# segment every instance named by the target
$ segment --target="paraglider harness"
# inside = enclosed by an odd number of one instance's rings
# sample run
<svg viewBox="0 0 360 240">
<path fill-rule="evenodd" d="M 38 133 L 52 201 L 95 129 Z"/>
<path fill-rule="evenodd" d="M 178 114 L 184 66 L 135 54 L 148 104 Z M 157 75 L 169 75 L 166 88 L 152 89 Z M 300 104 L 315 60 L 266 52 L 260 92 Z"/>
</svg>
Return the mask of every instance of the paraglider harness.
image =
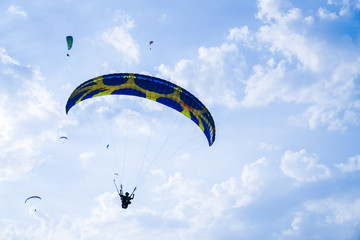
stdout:
<svg viewBox="0 0 360 240">
<path fill-rule="evenodd" d="M 127 209 L 128 205 L 132 203 L 131 202 L 130 200 L 134 199 L 134 193 L 136 189 L 136 186 L 133 190 L 131 194 L 130 195 L 127 191 L 124 196 L 121 183 L 120 187 L 120 192 L 115 182 L 115 178 L 114 181 L 113 181 L 119 196 L 120 196 L 120 198 L 122 203 L 122 207 L 123 209 Z"/>
</svg>

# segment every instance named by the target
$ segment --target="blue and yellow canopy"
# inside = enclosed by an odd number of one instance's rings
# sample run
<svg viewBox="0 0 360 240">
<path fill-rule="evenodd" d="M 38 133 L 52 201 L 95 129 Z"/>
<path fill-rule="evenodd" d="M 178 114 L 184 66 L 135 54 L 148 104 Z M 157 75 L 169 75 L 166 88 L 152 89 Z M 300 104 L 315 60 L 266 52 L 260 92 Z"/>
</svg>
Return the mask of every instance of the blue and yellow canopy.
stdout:
<svg viewBox="0 0 360 240">
<path fill-rule="evenodd" d="M 213 118 L 208 110 L 196 97 L 186 90 L 168 81 L 158 78 L 140 74 L 126 73 L 116 73 L 114 74 L 104 75 L 89 80 L 83 83 L 75 89 L 68 99 L 66 106 L 66 114 L 75 105 L 80 102 L 87 99 L 99 96 L 108 95 L 131 95 L 146 98 L 160 103 L 180 112 L 195 122 L 204 133 L 210 146 L 215 142 L 215 126 Z"/>
</svg>

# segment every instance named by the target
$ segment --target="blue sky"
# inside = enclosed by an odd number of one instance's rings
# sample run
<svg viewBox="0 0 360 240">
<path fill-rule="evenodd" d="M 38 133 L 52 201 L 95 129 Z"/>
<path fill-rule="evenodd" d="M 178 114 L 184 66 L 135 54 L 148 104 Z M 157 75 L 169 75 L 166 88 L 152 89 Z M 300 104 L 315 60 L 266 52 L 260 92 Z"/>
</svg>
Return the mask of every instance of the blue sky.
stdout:
<svg viewBox="0 0 360 240">
<path fill-rule="evenodd" d="M 359 145 L 360 101 L 359 97 L 360 45 L 359 38 L 360 0 L 300 1 L 266 0 L 250 1 L 140 1 L 4 1 L 0 3 L 0 197 L 0 239 L 115 239 L 119 238 L 142 239 L 360 239 L 360 158 Z M 208 107 L 215 121 L 217 132 L 215 143 L 210 147 L 201 131 L 186 117 L 150 101 L 132 98 L 100 98 L 77 105 L 66 116 L 65 104 L 73 89 L 90 78 L 114 72 L 134 72 L 160 77 L 178 84 L 193 93 Z M 114 177 L 128 191 L 138 187 L 134 201 L 127 210 L 123 210 L 112 181 Z M 66 35 L 74 36 L 74 44 L 67 58 Z M 40 195 L 42 200 L 34 199 L 24 205 L 24 200 L 31 195 Z M 67 136 L 69 141 L 59 140 L 60 136 Z M 149 40 L 155 41 L 150 51 Z"/>
</svg>

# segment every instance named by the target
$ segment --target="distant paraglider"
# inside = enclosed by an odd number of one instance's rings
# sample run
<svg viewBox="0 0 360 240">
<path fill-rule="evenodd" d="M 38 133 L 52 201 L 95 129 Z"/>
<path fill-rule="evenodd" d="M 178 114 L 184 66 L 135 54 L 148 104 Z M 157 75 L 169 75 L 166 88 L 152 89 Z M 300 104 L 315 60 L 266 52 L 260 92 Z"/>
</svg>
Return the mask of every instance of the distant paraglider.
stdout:
<svg viewBox="0 0 360 240">
<path fill-rule="evenodd" d="M 66 136 L 63 136 L 59 137 L 59 139 L 62 143 L 63 144 L 68 141 L 68 138 Z"/>
<path fill-rule="evenodd" d="M 72 47 L 73 43 L 73 37 L 71 36 L 66 36 L 67 46 L 67 47 L 69 51 Z M 68 52 L 67 56 L 69 57 L 70 56 Z"/>
<path fill-rule="evenodd" d="M 151 45 L 155 42 L 151 41 L 149 43 L 150 49 L 151 51 Z"/>
<path fill-rule="evenodd" d="M 29 197 L 26 199 L 24 203 L 27 203 L 28 200 L 36 198 L 36 199 L 40 199 L 41 201 L 41 197 L 37 196 L 33 196 Z"/>
<path fill-rule="evenodd" d="M 41 200 L 41 197 L 37 196 L 31 196 L 27 198 L 24 203 L 26 204 L 30 199 L 37 199 Z M 37 210 L 38 209 L 34 208 L 34 211 L 37 212 Z"/>
</svg>

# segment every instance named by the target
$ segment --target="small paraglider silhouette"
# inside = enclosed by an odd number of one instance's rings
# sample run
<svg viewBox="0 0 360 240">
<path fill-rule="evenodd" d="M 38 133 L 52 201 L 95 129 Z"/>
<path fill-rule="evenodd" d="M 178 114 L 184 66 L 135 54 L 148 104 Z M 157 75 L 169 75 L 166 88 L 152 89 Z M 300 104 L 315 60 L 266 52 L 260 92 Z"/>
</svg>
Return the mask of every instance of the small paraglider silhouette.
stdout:
<svg viewBox="0 0 360 240">
<path fill-rule="evenodd" d="M 63 137 L 59 137 L 59 138 L 63 145 L 67 140 L 68 142 L 68 138 L 65 136 L 61 136 Z"/>
<path fill-rule="evenodd" d="M 31 196 L 27 198 L 24 203 L 26 204 L 28 200 L 33 199 L 40 199 L 41 201 L 41 197 L 37 196 Z M 34 211 L 37 212 L 37 210 L 35 207 Z"/>
<path fill-rule="evenodd" d="M 66 36 L 67 46 L 67 47 L 69 51 L 72 47 L 73 43 L 73 37 L 71 36 Z M 68 52 L 67 54 L 68 58 L 70 56 Z"/>
<path fill-rule="evenodd" d="M 151 51 L 151 45 L 155 42 L 151 41 L 149 43 L 150 49 Z"/>
<path fill-rule="evenodd" d="M 24 203 L 28 203 L 26 202 L 30 199 L 36 198 L 41 200 L 41 197 L 37 196 L 30 196 L 32 197 L 28 197 L 25 201 Z"/>
</svg>

